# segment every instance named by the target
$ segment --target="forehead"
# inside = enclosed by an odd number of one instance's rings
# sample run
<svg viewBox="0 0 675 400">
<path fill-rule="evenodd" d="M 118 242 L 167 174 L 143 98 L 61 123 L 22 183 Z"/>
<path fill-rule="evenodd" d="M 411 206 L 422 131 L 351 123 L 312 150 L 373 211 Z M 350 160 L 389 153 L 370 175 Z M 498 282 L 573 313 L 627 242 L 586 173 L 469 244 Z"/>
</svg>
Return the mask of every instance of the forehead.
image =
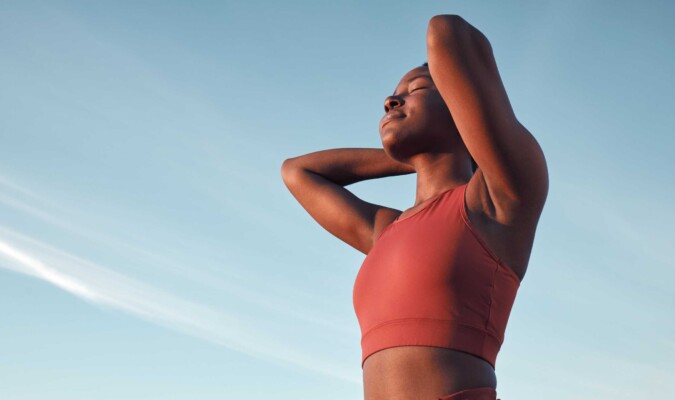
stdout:
<svg viewBox="0 0 675 400">
<path fill-rule="evenodd" d="M 423 66 L 419 66 L 414 68 L 409 71 L 402 77 L 401 81 L 403 81 L 417 75 L 429 75 L 429 70 L 427 67 Z"/>
<path fill-rule="evenodd" d="M 431 76 L 427 67 L 421 66 L 412 69 L 403 76 L 399 82 L 396 88 L 395 93 L 402 87 L 408 83 L 411 79 L 421 76 L 425 76 L 431 79 Z"/>
</svg>

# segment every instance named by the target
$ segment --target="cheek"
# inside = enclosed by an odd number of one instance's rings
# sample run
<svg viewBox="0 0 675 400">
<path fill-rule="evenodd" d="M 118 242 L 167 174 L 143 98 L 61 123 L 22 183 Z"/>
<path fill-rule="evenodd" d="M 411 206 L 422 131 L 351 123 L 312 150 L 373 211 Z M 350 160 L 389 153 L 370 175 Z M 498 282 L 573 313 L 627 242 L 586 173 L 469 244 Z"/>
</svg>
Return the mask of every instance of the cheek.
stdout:
<svg viewBox="0 0 675 400">
<path fill-rule="evenodd" d="M 441 120 L 454 125 L 452 121 L 452 117 L 447 105 L 439 94 L 435 93 L 436 94 L 428 99 L 428 105 L 430 110 L 434 115 L 434 119 Z"/>
<path fill-rule="evenodd" d="M 443 125 L 448 124 L 451 120 L 451 116 L 447 106 L 439 96 L 429 96 L 420 100 L 416 105 L 419 115 L 425 120 L 436 125 L 440 124 Z"/>
<path fill-rule="evenodd" d="M 452 123 L 450 113 L 441 96 L 437 91 L 425 91 L 425 93 L 418 92 L 417 94 L 410 96 L 406 99 L 406 105 L 404 108 L 408 118 L 403 124 L 414 131 L 422 130 L 427 131 L 431 131 L 439 129 L 445 132 Z"/>
</svg>

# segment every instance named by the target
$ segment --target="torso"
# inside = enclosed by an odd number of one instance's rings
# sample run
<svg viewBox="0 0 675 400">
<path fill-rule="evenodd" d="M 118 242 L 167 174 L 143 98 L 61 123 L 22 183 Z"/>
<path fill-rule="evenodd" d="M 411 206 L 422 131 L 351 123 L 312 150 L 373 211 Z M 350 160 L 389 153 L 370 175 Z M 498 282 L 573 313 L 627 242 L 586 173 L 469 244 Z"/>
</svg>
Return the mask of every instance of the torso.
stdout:
<svg viewBox="0 0 675 400">
<path fill-rule="evenodd" d="M 488 362 L 471 354 L 446 348 L 425 346 L 399 346 L 381 350 L 368 357 L 363 366 L 364 400 L 398 400 L 433 399 L 466 389 L 478 387 L 496 387 L 497 381 L 495 371 Z M 538 216 L 512 216 L 516 222 L 506 225 L 493 221 L 494 213 L 482 173 L 476 173 L 468 184 L 466 192 L 467 213 L 474 227 L 498 257 L 522 279 L 526 270 L 533 242 Z M 398 216 L 399 220 L 415 212 L 425 204 L 421 203 Z"/>
<path fill-rule="evenodd" d="M 495 388 L 497 383 L 495 371 L 489 363 L 470 354 L 455 350 L 437 347 L 421 346 L 399 346 L 385 349 L 377 352 L 367 358 L 363 366 L 364 400 L 394 400 L 433 399 L 456 392 L 462 389 L 487 386 Z"/>
</svg>

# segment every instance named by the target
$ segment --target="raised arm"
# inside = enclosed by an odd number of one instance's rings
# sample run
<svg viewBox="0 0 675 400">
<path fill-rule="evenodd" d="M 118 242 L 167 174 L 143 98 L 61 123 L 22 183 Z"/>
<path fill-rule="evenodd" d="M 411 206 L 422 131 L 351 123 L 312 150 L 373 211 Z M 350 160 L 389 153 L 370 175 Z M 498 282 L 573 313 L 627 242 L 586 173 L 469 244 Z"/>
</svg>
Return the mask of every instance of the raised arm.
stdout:
<svg viewBox="0 0 675 400">
<path fill-rule="evenodd" d="M 516 118 L 501 80 L 489 41 L 479 30 L 457 15 L 437 15 L 430 19 L 427 32 L 428 65 L 432 79 L 449 109 L 463 142 L 483 174 L 489 194 L 498 213 L 510 213 L 516 209 L 537 209 L 543 206 L 548 190 L 548 175 L 546 163 L 542 150 L 533 136 Z"/>
<path fill-rule="evenodd" d="M 291 193 L 314 220 L 330 233 L 366 255 L 370 251 L 379 232 L 401 213 L 401 211 L 364 201 L 344 187 L 359 181 L 384 177 L 414 173 L 414 168 L 406 164 L 399 163 L 388 156 L 383 149 L 365 148 L 340 148 L 319 151 L 285 160 L 281 169 L 283 181 Z"/>
</svg>

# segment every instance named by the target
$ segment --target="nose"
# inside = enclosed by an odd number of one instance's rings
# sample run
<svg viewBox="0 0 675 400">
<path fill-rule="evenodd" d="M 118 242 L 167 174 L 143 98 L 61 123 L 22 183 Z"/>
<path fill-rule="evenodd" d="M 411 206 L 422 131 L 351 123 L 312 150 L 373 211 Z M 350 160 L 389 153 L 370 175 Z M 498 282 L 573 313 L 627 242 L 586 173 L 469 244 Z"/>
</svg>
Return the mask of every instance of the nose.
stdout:
<svg viewBox="0 0 675 400">
<path fill-rule="evenodd" d="M 403 105 L 403 101 L 400 97 L 396 96 L 389 96 L 385 99 L 384 106 L 385 112 L 389 112 L 392 108 L 399 107 Z"/>
</svg>

